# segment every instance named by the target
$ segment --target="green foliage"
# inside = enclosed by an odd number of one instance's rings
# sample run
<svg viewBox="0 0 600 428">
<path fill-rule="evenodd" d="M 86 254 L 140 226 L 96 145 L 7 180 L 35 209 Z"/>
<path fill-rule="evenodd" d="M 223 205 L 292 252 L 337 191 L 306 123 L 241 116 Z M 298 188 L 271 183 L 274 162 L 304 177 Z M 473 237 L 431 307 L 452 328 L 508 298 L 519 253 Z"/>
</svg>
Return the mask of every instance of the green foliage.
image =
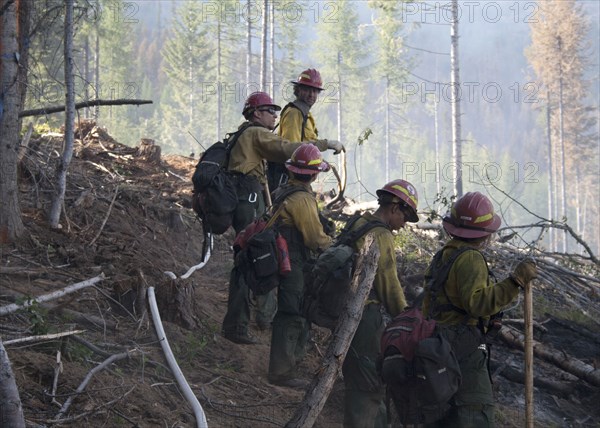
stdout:
<svg viewBox="0 0 600 428">
<path fill-rule="evenodd" d="M 78 343 L 70 339 L 65 349 L 64 355 L 66 360 L 74 362 L 83 362 L 87 361 L 92 357 L 94 353 L 88 347 Z"/>
<path fill-rule="evenodd" d="M 17 299 L 17 304 L 24 304 L 28 302 L 31 303 L 23 309 L 29 321 L 31 326 L 31 330 L 32 334 L 37 335 L 41 335 L 49 333 L 49 326 L 46 318 L 47 314 L 47 310 L 43 309 L 40 304 L 29 296 L 22 297 L 24 298 Z"/>
<path fill-rule="evenodd" d="M 427 210 L 427 215 L 426 222 L 431 223 L 435 220 L 441 220 L 445 214 L 445 213 L 450 211 L 450 209 L 456 198 L 456 195 L 448 195 L 444 187 L 441 192 L 437 193 L 432 203 L 432 207 Z"/>
</svg>

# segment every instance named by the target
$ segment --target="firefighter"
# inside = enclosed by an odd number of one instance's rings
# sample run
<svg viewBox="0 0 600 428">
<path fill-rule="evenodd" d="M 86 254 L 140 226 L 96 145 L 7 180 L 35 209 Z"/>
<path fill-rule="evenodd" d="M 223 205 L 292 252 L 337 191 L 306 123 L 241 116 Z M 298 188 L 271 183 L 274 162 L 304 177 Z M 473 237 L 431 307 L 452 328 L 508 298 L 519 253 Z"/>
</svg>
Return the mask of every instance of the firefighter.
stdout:
<svg viewBox="0 0 600 428">
<path fill-rule="evenodd" d="M 243 115 L 246 120 L 240 127 L 247 127 L 239 137 L 230 154 L 228 169 L 236 183 L 239 201 L 233 219 L 233 226 L 237 234 L 265 212 L 265 198 L 263 191 L 266 181 L 265 161 L 283 162 L 291 156 L 295 149 L 301 146 L 302 142 L 292 142 L 272 133 L 281 107 L 275 104 L 269 95 L 264 92 L 254 92 L 246 99 L 243 110 Z M 235 266 L 231 273 L 229 286 L 228 309 L 223 321 L 222 333 L 225 338 L 240 344 L 252 344 L 257 342 L 248 332 L 250 313 L 250 291 Z M 257 304 L 257 323 L 260 328 L 268 328 L 276 308 L 274 292 L 261 296 L 256 296 Z M 342 144 L 335 140 L 316 140 L 311 143 L 318 151 L 333 150 L 337 153 L 345 149 Z"/>
<path fill-rule="evenodd" d="M 318 139 L 318 132 L 314 118 L 310 111 L 311 107 L 316 103 L 319 94 L 323 89 L 322 79 L 320 74 L 316 69 L 311 68 L 302 71 L 296 80 L 291 82 L 294 87 L 294 92 L 295 100 L 287 104 L 282 111 L 278 131 L 279 135 L 290 141 L 304 141 L 302 142 L 315 141 Z M 267 174 L 270 190 L 273 191 L 288 180 L 288 175 L 284 163 L 269 162 Z"/>
<path fill-rule="evenodd" d="M 408 305 L 397 274 L 395 249 L 392 231 L 402 229 L 407 222 L 417 222 L 418 194 L 413 185 L 405 180 L 397 179 L 388 183 L 376 192 L 379 206 L 375 213 L 366 213 L 352 225 L 351 230 L 356 230 L 368 222 L 378 220 L 385 223 L 388 227 L 378 226 L 371 230 L 380 251 L 380 255 L 372 288 L 364 306 L 362 317 L 349 349 L 342 367 L 345 386 L 344 411 L 344 427 L 349 428 L 385 427 L 387 423 L 385 401 L 385 390 L 376 370 L 376 361 L 380 348 L 381 335 L 385 327 L 384 312 L 395 318 Z M 362 247 L 365 238 L 361 237 L 353 245 L 356 252 Z"/>
<path fill-rule="evenodd" d="M 490 317 L 498 313 L 515 299 L 521 289 L 537 276 L 537 266 L 530 260 L 519 262 L 509 277 L 498 283 L 492 282 L 485 258 L 479 250 L 486 248 L 501 224 L 501 219 L 495 212 L 491 201 L 484 195 L 478 192 L 469 192 L 457 200 L 451 208 L 450 214 L 443 217 L 443 227 L 451 238 L 443 247 L 442 263 L 446 262 L 457 249 L 464 247 L 470 248 L 457 257 L 449 272 L 444 288 L 436 293 L 433 308 L 431 295 L 426 290 L 423 305 L 423 313 L 434 318 L 447 336 L 458 359 L 462 377 L 462 384 L 450 403 L 451 408 L 444 418 L 426 426 L 431 427 L 470 427 L 477 428 L 494 427 L 494 406 L 491 381 L 486 360 L 489 356 L 484 336 L 488 329 Z M 425 275 L 429 279 L 435 275 L 430 266 Z"/>
<path fill-rule="evenodd" d="M 273 193 L 273 200 L 279 200 L 278 195 L 289 192 L 289 187 L 296 187 L 301 190 L 288 195 L 279 217 L 278 229 L 287 241 L 291 266 L 291 272 L 280 280 L 277 294 L 278 298 L 278 310 L 273 320 L 268 379 L 271 384 L 295 388 L 308 386 L 308 381 L 298 377 L 297 366 L 305 355 L 309 331 L 309 321 L 303 316 L 302 305 L 305 290 L 303 268 L 312 252 L 320 252 L 331 246 L 331 238 L 325 234 L 319 218 L 316 198 L 311 186 L 320 172 L 329 170 L 329 166 L 322 158 L 320 151 L 313 144 L 302 144 L 285 164 L 291 179 Z"/>
</svg>

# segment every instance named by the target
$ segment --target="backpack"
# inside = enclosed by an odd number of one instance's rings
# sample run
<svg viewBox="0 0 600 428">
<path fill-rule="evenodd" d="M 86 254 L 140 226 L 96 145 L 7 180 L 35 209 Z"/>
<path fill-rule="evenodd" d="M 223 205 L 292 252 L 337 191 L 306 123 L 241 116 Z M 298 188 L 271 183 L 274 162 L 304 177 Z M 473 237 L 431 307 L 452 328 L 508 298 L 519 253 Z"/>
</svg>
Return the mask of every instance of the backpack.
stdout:
<svg viewBox="0 0 600 428">
<path fill-rule="evenodd" d="M 238 203 L 238 197 L 236 187 L 236 182 L 231 174 L 227 170 L 230 152 L 240 136 L 251 124 L 246 124 L 234 133 L 226 135 L 222 142 L 217 142 L 210 146 L 204 153 L 197 164 L 192 179 L 194 190 L 192 201 L 192 207 L 202 222 L 204 233 L 217 235 L 222 234 L 232 225 L 234 213 Z"/>
<path fill-rule="evenodd" d="M 305 189 L 295 186 L 290 186 L 276 196 L 273 202 L 276 208 L 273 214 L 255 220 L 237 235 L 234 242 L 235 262 L 242 272 L 247 285 L 255 295 L 262 295 L 266 294 L 279 285 L 280 277 L 288 274 L 291 270 L 287 242 L 279 232 L 277 226 L 277 220 L 283 208 L 283 201 L 292 194 Z"/>
<path fill-rule="evenodd" d="M 449 402 L 461 384 L 461 374 L 457 357 L 450 343 L 434 319 L 425 317 L 418 307 L 424 295 L 422 292 L 415 304 L 395 317 L 386 327 L 382 335 L 380 357 L 377 363 L 381 378 L 386 387 L 387 402 L 393 401 L 402 424 L 413 424 L 430 423 L 442 418 L 449 407 Z M 430 266 L 430 274 L 426 279 L 426 292 L 432 292 L 432 310 L 436 309 L 434 296 L 440 288 L 443 288 L 451 268 L 457 257 L 469 248 L 464 247 L 457 250 L 445 264 L 441 265 L 442 251 L 438 251 L 434 257 Z"/>
<path fill-rule="evenodd" d="M 346 297 L 349 291 L 354 272 L 355 265 L 358 254 L 351 245 L 372 229 L 376 227 L 387 227 L 382 221 L 371 221 L 355 230 L 349 230 L 361 216 L 357 216 L 349 220 L 335 243 L 318 256 L 316 260 L 307 263 L 304 276 L 305 284 L 305 292 L 303 306 L 303 314 L 311 323 L 334 330 L 338 319 L 344 308 Z"/>
</svg>

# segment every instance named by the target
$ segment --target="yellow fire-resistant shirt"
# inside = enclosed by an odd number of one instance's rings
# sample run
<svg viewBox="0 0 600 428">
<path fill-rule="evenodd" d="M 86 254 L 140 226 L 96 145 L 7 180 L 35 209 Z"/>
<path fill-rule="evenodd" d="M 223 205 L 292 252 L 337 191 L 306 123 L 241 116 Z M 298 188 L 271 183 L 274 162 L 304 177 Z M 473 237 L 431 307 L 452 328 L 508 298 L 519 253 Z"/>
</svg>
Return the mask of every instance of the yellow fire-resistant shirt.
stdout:
<svg viewBox="0 0 600 428">
<path fill-rule="evenodd" d="M 375 302 L 383 304 L 387 312 L 393 317 L 399 314 L 407 305 L 406 299 L 397 274 L 396 258 L 393 235 L 389 228 L 377 226 L 366 234 L 372 233 L 380 251 L 380 255 L 374 280 L 373 285 L 378 300 L 367 300 L 367 303 Z M 351 230 L 355 230 L 361 227 L 369 221 L 378 220 L 372 213 L 366 213 L 354 223 Z M 366 238 L 363 236 L 356 241 L 354 245 L 355 250 L 359 251 L 362 247 Z"/>
<path fill-rule="evenodd" d="M 498 283 L 492 283 L 487 265 L 483 256 L 479 251 L 465 251 L 457 258 L 449 272 L 448 278 L 444 288 L 452 304 L 466 311 L 470 317 L 468 325 L 477 325 L 479 316 L 486 319 L 499 312 L 519 294 L 519 286 L 508 278 Z M 440 313 L 435 319 L 443 325 L 457 325 L 464 322 L 465 315 L 455 310 L 449 310 Z M 443 262 L 447 261 L 455 250 L 461 247 L 470 245 L 462 240 L 451 239 L 443 248 Z M 443 305 L 449 303 L 442 289 L 438 291 L 435 305 Z M 424 314 L 429 314 L 430 297 L 428 293 L 424 298 L 423 309 Z M 430 269 L 429 267 L 425 275 L 428 276 Z"/>
<path fill-rule="evenodd" d="M 305 188 L 309 192 L 301 191 L 295 192 L 286 198 L 279 218 L 282 225 L 292 226 L 298 230 L 303 239 L 305 247 L 313 251 L 323 251 L 331 245 L 331 237 L 325 234 L 318 215 L 318 208 L 314 193 L 309 183 L 304 183 L 291 178 L 288 184 Z"/>
<path fill-rule="evenodd" d="M 281 116 L 279 123 L 279 135 L 290 141 L 314 141 L 318 140 L 318 132 L 314 118 L 309 110 L 309 107 L 302 103 L 294 100 L 293 104 L 298 108 L 290 106 L 284 109 L 285 110 Z M 302 138 L 303 110 L 307 115 L 307 119 L 304 128 L 304 138 Z"/>
<path fill-rule="evenodd" d="M 295 149 L 303 143 L 290 141 L 270 132 L 267 128 L 260 126 L 251 126 L 241 134 L 231 152 L 230 157 L 228 170 L 256 176 L 262 185 L 266 182 L 264 160 L 283 163 L 290 158 Z M 318 140 L 313 142 L 319 149 L 322 152 L 327 150 L 327 140 Z M 244 126 L 247 122 L 239 126 Z"/>
</svg>

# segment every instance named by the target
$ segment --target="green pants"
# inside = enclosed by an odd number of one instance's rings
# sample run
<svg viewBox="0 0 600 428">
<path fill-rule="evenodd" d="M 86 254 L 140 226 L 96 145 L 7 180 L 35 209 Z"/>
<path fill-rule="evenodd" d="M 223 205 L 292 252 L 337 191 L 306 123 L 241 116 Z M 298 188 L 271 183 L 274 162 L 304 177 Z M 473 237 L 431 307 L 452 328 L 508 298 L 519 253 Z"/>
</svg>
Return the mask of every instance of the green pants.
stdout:
<svg viewBox="0 0 600 428">
<path fill-rule="evenodd" d="M 379 304 L 369 304 L 364 308 L 362 317 L 342 367 L 345 385 L 344 416 L 344 427 L 368 428 L 373 427 L 386 427 L 385 389 L 379 378 L 376 369 L 376 362 L 380 349 L 381 336 L 384 326 Z"/>
<path fill-rule="evenodd" d="M 226 314 L 223 321 L 222 328 L 223 332 L 230 333 L 235 333 L 243 335 L 247 334 L 250 318 L 251 296 L 251 292 L 245 282 L 242 272 L 235 266 L 230 274 L 228 304 Z M 262 193 L 256 193 L 256 198 L 253 203 L 246 198 L 239 201 L 234 217 L 234 228 L 237 234 L 249 224 L 264 213 L 265 207 Z M 275 290 L 262 296 L 255 296 L 256 318 L 262 322 L 267 324 L 272 320 L 276 310 L 276 303 Z"/>
<path fill-rule="evenodd" d="M 451 402 L 451 408 L 448 413 L 443 419 L 431 424 L 427 424 L 426 428 L 494 428 L 494 409 L 492 388 L 487 367 L 487 357 L 484 351 L 477 349 L 459 361 L 462 378 L 461 386 Z"/>
<path fill-rule="evenodd" d="M 296 377 L 297 364 L 305 357 L 309 331 L 309 323 L 302 315 L 302 305 L 304 293 L 304 278 L 302 268 L 307 259 L 307 255 L 301 244 L 289 238 L 288 245 L 291 267 L 291 272 L 281 279 L 278 289 L 277 298 L 277 312 L 273 321 L 269 366 L 269 379 L 288 379 Z"/>
</svg>

